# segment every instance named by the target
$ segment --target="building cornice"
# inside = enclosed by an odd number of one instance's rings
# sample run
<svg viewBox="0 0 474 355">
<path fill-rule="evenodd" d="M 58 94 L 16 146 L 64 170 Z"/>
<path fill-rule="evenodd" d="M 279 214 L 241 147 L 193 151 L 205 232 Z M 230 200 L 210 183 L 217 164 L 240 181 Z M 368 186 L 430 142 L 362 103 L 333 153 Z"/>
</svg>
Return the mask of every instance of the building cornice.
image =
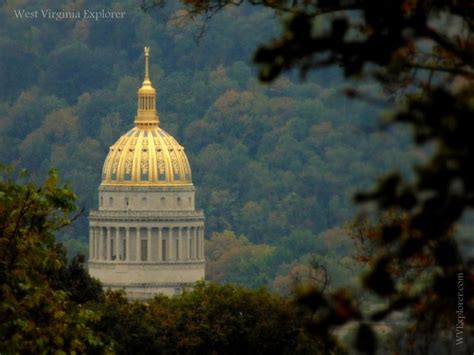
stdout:
<svg viewBox="0 0 474 355">
<path fill-rule="evenodd" d="M 192 222 L 199 221 L 204 222 L 205 218 L 202 210 L 190 211 L 131 211 L 127 210 L 119 211 L 95 210 L 91 210 L 89 214 L 89 221 L 92 222 L 108 221 L 137 222 L 141 221 L 146 222 L 158 222 L 194 221 Z"/>
<path fill-rule="evenodd" d="M 124 192 L 128 193 L 143 192 L 147 193 L 160 192 L 195 192 L 195 187 L 191 184 L 187 184 L 171 186 L 157 186 L 143 185 L 141 186 L 137 185 L 131 186 L 115 185 L 117 186 L 111 185 L 106 185 L 102 184 L 98 187 L 100 192 Z"/>
</svg>

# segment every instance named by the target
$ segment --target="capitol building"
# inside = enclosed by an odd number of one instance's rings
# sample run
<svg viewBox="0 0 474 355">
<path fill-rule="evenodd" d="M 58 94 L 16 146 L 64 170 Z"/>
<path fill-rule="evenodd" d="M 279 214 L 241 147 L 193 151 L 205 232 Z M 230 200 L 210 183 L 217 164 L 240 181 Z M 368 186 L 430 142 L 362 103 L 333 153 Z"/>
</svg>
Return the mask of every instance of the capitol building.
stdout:
<svg viewBox="0 0 474 355">
<path fill-rule="evenodd" d="M 148 299 L 159 293 L 170 295 L 179 293 L 183 289 L 204 278 L 204 215 L 202 211 L 195 208 L 195 189 L 193 185 L 191 169 L 183 147 L 168 133 L 160 127 L 160 120 L 156 110 L 156 92 L 149 78 L 149 48 L 145 48 L 145 76 L 142 86 L 138 91 L 138 108 L 133 128 L 120 137 L 111 147 L 103 165 L 102 180 L 98 190 L 99 208 L 90 212 L 89 219 L 90 230 L 89 245 L 89 274 L 101 281 L 104 289 L 124 289 L 129 299 Z"/>
</svg>

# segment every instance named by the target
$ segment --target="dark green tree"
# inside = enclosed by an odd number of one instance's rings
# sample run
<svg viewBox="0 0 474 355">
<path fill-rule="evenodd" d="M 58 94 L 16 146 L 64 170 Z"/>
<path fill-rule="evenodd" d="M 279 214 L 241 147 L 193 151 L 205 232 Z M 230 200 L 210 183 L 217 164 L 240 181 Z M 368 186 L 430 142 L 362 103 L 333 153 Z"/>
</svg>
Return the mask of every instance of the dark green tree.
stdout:
<svg viewBox="0 0 474 355">
<path fill-rule="evenodd" d="M 101 320 L 99 331 L 105 333 L 116 342 L 116 351 L 121 354 L 141 353 L 152 354 L 279 354 L 312 354 L 322 351 L 328 354 L 337 352 L 331 348 L 331 352 L 326 352 L 330 339 L 310 337 L 304 326 L 305 318 L 298 317 L 295 306 L 290 302 L 263 289 L 254 290 L 229 284 L 223 285 L 212 283 L 197 283 L 193 289 L 186 291 L 181 295 L 172 298 L 160 296 L 147 303 L 137 302 L 128 302 L 118 293 L 107 293 L 103 311 L 104 316 Z"/>
<path fill-rule="evenodd" d="M 31 182 L 18 182 L 14 180 L 12 170 L 2 167 L 0 184 L 0 352 L 11 353 L 87 352 L 95 350 L 105 349 L 105 345 L 90 327 L 99 318 L 99 314 L 85 305 L 85 301 L 97 299 L 101 291 L 99 285 L 91 281 L 78 260 L 67 267 L 62 247 L 56 243 L 54 233 L 59 229 L 71 223 L 71 214 L 76 208 L 74 202 L 75 196 L 67 186 L 59 186 L 57 173 L 51 172 L 43 185 L 36 185 Z M 25 179 L 23 171 L 19 179 Z"/>
</svg>

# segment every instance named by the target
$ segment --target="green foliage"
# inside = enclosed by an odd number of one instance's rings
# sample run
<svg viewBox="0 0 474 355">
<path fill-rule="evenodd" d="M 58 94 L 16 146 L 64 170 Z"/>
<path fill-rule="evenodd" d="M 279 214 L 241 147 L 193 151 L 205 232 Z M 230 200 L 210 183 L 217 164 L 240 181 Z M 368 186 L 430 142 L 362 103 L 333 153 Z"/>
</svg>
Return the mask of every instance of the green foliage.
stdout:
<svg viewBox="0 0 474 355">
<path fill-rule="evenodd" d="M 67 267 L 61 247 L 55 242 L 54 231 L 70 223 L 70 213 L 76 209 L 74 202 L 75 196 L 67 186 L 58 186 L 58 175 L 52 170 L 43 185 L 38 186 L 30 182 L 18 183 L 14 180 L 9 169 L 2 167 L 0 182 L 0 293 L 0 348 L 2 352 L 13 353 L 42 353 L 58 351 L 84 352 L 105 347 L 100 338 L 95 335 L 89 326 L 99 318 L 98 314 L 81 304 L 90 299 L 86 292 L 95 293 L 95 298 L 100 292 L 100 286 L 96 285 L 95 291 L 90 291 L 89 277 L 77 261 Z M 82 285 L 74 284 L 79 280 L 83 280 Z M 20 179 L 24 178 L 24 172 L 20 172 Z"/>
<path fill-rule="evenodd" d="M 222 233 L 214 233 L 206 243 L 205 251 L 206 253 L 206 279 L 222 283 L 236 283 L 243 286 L 250 287 L 258 287 L 269 284 L 274 274 L 272 259 L 274 248 L 265 244 L 252 244 L 245 236 L 237 236 L 232 232 L 227 230 Z"/>
<path fill-rule="evenodd" d="M 266 244 L 253 244 L 244 235 L 236 236 L 234 232 L 226 230 L 222 233 L 213 233 L 205 245 L 206 261 L 206 279 L 221 283 L 231 283 L 254 288 L 265 286 L 284 295 L 290 295 L 301 282 L 310 281 L 320 286 L 321 282 L 319 274 L 321 270 L 314 269 L 315 263 L 324 267 L 329 266 L 325 271 L 330 281 L 327 286 L 330 288 L 352 282 L 355 270 L 362 270 L 361 266 L 349 256 L 341 257 L 341 255 L 350 255 L 349 250 L 355 246 L 343 229 L 332 229 L 314 236 L 309 230 L 295 231 L 288 236 L 283 238 L 274 246 Z"/>
<path fill-rule="evenodd" d="M 308 337 L 303 327 L 304 320 L 297 315 L 295 306 L 288 301 L 261 289 L 253 290 L 232 285 L 219 285 L 212 283 L 198 283 L 191 289 L 178 296 L 171 298 L 160 296 L 147 303 L 133 302 L 129 303 L 118 293 L 107 293 L 103 310 L 104 316 L 101 320 L 100 329 L 116 341 L 116 350 L 119 354 L 142 353 L 158 353 L 162 354 L 191 353 L 209 354 L 213 353 L 226 354 L 287 354 L 295 352 L 299 354 L 313 354 L 323 347 L 327 340 Z"/>
<path fill-rule="evenodd" d="M 55 270 L 56 272 L 51 273 L 47 276 L 52 287 L 55 289 L 63 290 L 68 293 L 71 301 L 79 304 L 94 303 L 102 300 L 102 288 L 100 282 L 92 278 L 84 267 L 85 259 L 83 255 L 76 255 L 70 262 L 66 263 L 66 257 L 63 256 L 65 266 L 59 270 Z"/>
</svg>

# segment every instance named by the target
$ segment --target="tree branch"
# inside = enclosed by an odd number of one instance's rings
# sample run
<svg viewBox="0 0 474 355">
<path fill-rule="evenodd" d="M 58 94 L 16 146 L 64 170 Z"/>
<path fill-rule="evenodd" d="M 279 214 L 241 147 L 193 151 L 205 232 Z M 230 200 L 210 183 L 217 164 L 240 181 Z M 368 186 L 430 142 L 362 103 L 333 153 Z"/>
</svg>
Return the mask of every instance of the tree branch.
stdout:
<svg viewBox="0 0 474 355">
<path fill-rule="evenodd" d="M 474 72 L 458 68 L 452 67 L 447 67 L 435 65 L 423 64 L 416 63 L 410 62 L 408 62 L 404 64 L 406 67 L 416 69 L 429 70 L 434 72 L 438 71 L 440 72 L 444 72 L 457 75 L 463 75 L 474 78 Z"/>
</svg>

